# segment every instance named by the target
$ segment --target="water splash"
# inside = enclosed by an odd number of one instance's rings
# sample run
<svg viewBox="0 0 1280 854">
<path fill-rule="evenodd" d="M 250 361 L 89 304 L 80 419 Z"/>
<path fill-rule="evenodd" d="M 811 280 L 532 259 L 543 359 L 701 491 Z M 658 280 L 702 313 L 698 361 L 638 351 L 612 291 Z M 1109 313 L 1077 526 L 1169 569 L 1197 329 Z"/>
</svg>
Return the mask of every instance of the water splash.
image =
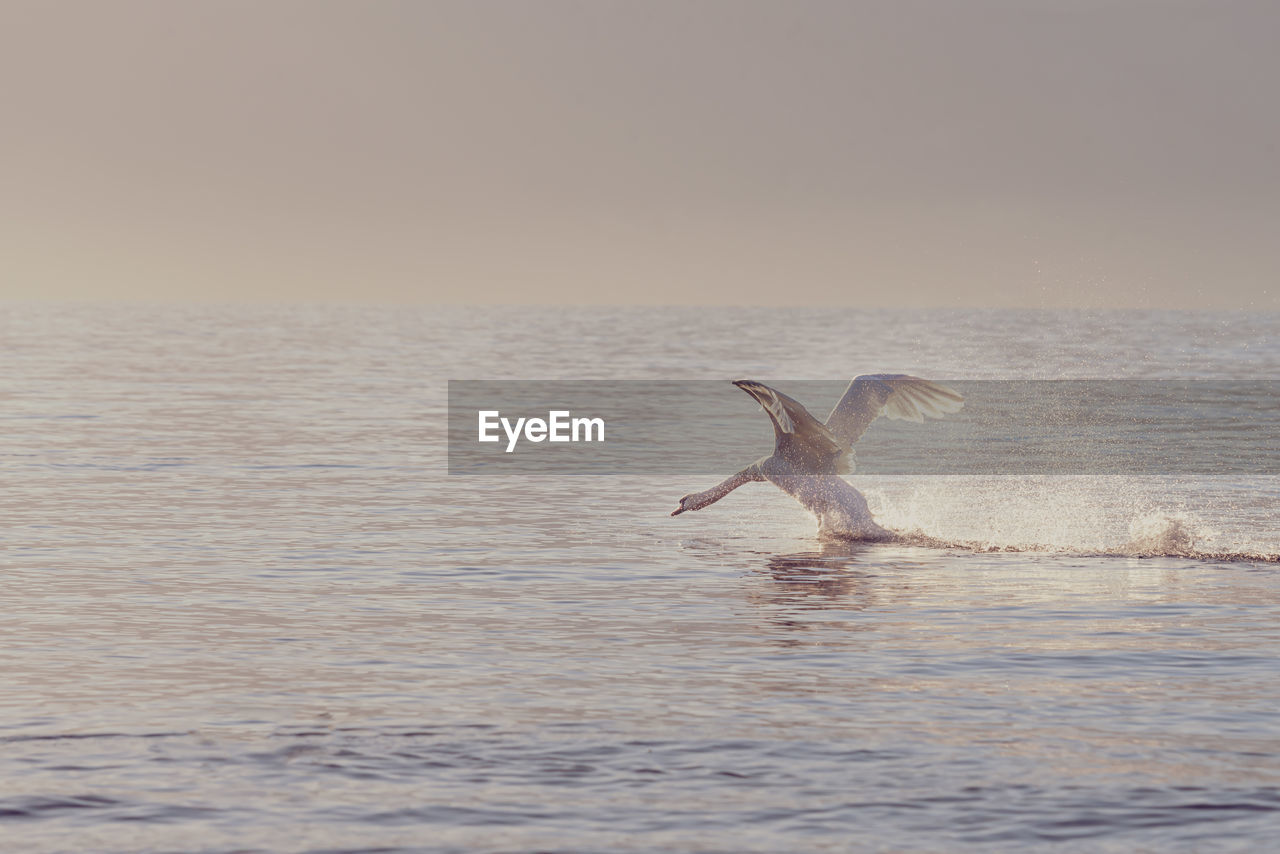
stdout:
<svg viewBox="0 0 1280 854">
<path fill-rule="evenodd" d="M 1192 483 L 1171 478 L 1082 477 L 943 477 L 911 482 L 905 478 L 870 479 L 862 485 L 876 520 L 900 534 L 901 542 L 929 547 L 984 552 L 1034 552 L 1113 557 L 1183 557 L 1203 560 L 1280 562 L 1278 535 L 1267 522 L 1275 506 L 1268 489 L 1252 490 L 1238 482 L 1222 483 L 1205 478 Z M 1233 501 L 1222 499 L 1234 489 Z"/>
<path fill-rule="evenodd" d="M 1161 556 L 1192 556 L 1196 554 L 1196 544 L 1212 534 L 1201 521 L 1184 512 L 1172 514 L 1153 512 L 1133 517 L 1129 525 L 1130 538 L 1124 549 L 1136 556 L 1156 555 Z"/>
</svg>

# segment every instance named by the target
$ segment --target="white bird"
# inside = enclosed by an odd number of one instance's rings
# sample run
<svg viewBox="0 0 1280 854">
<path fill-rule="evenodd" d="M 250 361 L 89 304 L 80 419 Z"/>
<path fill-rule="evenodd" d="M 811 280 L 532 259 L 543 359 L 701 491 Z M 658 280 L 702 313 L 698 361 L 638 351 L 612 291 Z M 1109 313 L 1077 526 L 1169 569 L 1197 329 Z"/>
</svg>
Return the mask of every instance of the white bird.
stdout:
<svg viewBox="0 0 1280 854">
<path fill-rule="evenodd" d="M 733 383 L 759 402 L 772 421 L 775 434 L 775 451 L 707 491 L 685 495 L 672 516 L 706 507 L 747 483 L 767 480 L 793 497 L 817 517 L 820 535 L 855 540 L 889 540 L 895 535 L 875 522 L 861 493 L 839 476 L 853 471 L 853 446 L 878 416 L 923 423 L 925 416 L 938 417 L 961 410 L 964 397 L 944 386 L 906 374 L 862 375 L 854 379 L 825 422 L 820 424 L 799 402 L 759 382 L 741 379 Z"/>
</svg>

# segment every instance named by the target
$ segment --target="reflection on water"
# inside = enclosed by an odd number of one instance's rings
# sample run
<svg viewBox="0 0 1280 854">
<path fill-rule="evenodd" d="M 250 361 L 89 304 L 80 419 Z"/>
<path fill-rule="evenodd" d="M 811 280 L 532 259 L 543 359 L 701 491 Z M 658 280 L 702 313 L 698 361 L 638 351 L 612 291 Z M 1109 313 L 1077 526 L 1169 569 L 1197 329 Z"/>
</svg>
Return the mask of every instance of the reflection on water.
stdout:
<svg viewBox="0 0 1280 854">
<path fill-rule="evenodd" d="M 877 578 L 876 565 L 863 563 L 874 558 L 874 546 L 851 543 L 823 542 L 819 550 L 767 557 L 760 573 L 767 573 L 772 583 L 750 589 L 751 599 L 777 612 L 776 624 L 801 629 L 805 628 L 805 622 L 787 617 L 790 610 L 863 610 L 877 603 Z M 892 569 L 908 569 L 908 564 L 894 562 Z"/>
<path fill-rule="evenodd" d="M 443 475 L 443 379 L 510 375 L 514 340 L 529 376 L 684 376 L 691 340 L 707 375 L 823 376 L 859 370 L 846 342 L 856 340 L 884 366 L 930 375 L 1005 375 L 1026 365 L 1080 375 L 1280 371 L 1272 319 L 1242 318 L 1226 339 L 1214 318 L 1119 317 L 1094 330 L 1082 316 L 1044 315 L 1033 327 L 1004 315 L 969 315 L 964 341 L 948 337 L 954 318 L 924 314 L 793 312 L 788 340 L 742 339 L 777 313 L 589 312 L 454 314 L 366 309 L 55 309 L 5 314 L 0 331 L 15 370 L 6 389 L 0 642 L 0 827 L 7 849 L 26 851 L 269 850 L 992 850 L 1066 841 L 1069 850 L 1263 850 L 1280 816 L 1280 566 L 1246 558 L 1277 547 L 1275 478 L 1137 484 L 1100 478 L 971 484 L 946 479 L 859 481 L 884 519 L 956 546 L 819 543 L 811 518 L 769 484 L 748 485 L 708 510 L 669 519 L 672 499 L 704 484 L 674 477 L 455 479 Z M 1151 517 L 1175 520 L 1230 559 L 1124 554 Z"/>
</svg>

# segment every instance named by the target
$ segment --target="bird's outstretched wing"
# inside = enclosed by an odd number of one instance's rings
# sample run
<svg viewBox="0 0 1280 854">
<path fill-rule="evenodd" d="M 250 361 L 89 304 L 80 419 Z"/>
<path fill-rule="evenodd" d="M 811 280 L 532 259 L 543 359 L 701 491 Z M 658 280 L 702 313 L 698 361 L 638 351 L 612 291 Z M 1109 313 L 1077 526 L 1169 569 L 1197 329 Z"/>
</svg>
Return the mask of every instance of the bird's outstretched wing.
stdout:
<svg viewBox="0 0 1280 854">
<path fill-rule="evenodd" d="M 738 380 L 733 383 L 758 401 L 773 423 L 775 435 L 775 452 L 816 473 L 844 469 L 840 462 L 847 449 L 828 428 L 818 421 L 796 400 L 761 383 L 751 380 Z"/>
<path fill-rule="evenodd" d="M 901 374 L 861 375 L 852 381 L 842 398 L 829 415 L 825 427 L 847 448 L 857 442 L 876 418 L 883 415 L 889 418 L 922 422 L 925 416 L 938 417 L 959 411 L 963 405 L 963 396 L 945 386 L 915 377 Z"/>
</svg>

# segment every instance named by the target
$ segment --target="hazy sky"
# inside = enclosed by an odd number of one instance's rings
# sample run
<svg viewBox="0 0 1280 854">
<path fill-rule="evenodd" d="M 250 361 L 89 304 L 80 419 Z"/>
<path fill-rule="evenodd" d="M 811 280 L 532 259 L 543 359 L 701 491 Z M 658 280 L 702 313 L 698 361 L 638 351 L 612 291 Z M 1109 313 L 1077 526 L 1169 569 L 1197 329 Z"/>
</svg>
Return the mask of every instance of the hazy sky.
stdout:
<svg viewBox="0 0 1280 854">
<path fill-rule="evenodd" d="M 884 2 L 635 2 L 520 0 L 509 2 L 112 2 L 0 1 L 0 297 L 371 301 L 1223 307 L 1280 310 L 1280 49 L 1280 4 L 1272 0 L 888 0 Z"/>
</svg>

